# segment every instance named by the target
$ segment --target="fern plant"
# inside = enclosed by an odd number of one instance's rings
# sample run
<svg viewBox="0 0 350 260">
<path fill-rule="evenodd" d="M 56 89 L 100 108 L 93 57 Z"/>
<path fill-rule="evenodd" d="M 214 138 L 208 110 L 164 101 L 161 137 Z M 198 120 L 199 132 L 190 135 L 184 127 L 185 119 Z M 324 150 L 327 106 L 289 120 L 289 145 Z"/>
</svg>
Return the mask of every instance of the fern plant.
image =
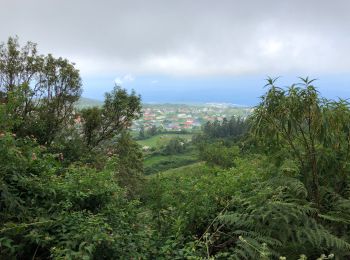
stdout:
<svg viewBox="0 0 350 260">
<path fill-rule="evenodd" d="M 324 220 L 331 222 L 343 220 L 330 217 L 333 215 L 321 214 L 318 208 L 312 203 L 307 200 L 307 191 L 303 183 L 295 178 L 280 176 L 261 183 L 254 189 L 247 193 L 241 194 L 234 199 L 230 210 L 218 218 L 218 228 L 215 232 L 217 236 L 212 245 L 214 249 L 226 242 L 226 251 L 232 259 L 259 259 L 263 251 L 262 245 L 268 249 L 268 256 L 275 258 L 281 256 L 294 257 L 300 253 L 303 253 L 312 258 L 316 258 L 322 253 L 333 253 L 340 259 L 349 256 L 350 246 L 347 239 L 338 235 Z M 264 252 L 264 257 L 268 257 Z"/>
</svg>

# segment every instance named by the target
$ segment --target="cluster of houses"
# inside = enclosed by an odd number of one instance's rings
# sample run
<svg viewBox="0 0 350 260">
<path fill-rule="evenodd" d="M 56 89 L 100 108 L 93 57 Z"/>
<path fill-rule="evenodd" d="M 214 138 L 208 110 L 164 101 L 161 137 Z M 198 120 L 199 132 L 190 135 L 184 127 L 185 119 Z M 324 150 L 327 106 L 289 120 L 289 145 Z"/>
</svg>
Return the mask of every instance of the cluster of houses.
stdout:
<svg viewBox="0 0 350 260">
<path fill-rule="evenodd" d="M 219 120 L 220 122 L 224 117 L 228 118 L 234 115 L 237 115 L 237 111 L 241 113 L 241 108 L 238 109 L 230 106 L 198 105 L 173 105 L 169 104 L 161 105 L 148 105 L 143 107 L 143 117 L 135 121 L 131 129 L 138 132 L 143 126 L 145 130 L 154 126 L 165 131 L 181 131 L 186 130 L 190 131 L 200 129 L 202 125 L 209 121 Z M 249 109 L 247 107 L 247 113 L 249 113 Z"/>
</svg>

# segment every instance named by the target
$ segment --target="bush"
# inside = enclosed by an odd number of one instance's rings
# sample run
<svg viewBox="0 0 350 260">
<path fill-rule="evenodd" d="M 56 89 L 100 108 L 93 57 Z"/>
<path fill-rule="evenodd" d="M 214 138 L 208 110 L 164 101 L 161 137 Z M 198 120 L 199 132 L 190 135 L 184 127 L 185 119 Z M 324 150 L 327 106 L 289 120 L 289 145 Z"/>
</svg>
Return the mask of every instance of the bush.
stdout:
<svg viewBox="0 0 350 260">
<path fill-rule="evenodd" d="M 151 229 L 147 228 L 139 214 L 140 212 L 136 201 L 128 201 L 125 195 L 125 191 L 116 184 L 113 171 L 98 171 L 85 167 L 71 167 L 64 169 L 58 160 L 49 154 L 42 153 L 45 148 L 39 146 L 33 141 L 29 139 L 14 139 L 10 134 L 6 134 L 0 138 L 1 214 L 1 245 L 1 254 L 8 257 L 15 256 L 19 258 L 30 256 L 41 258 L 53 258 L 89 259 L 97 256 L 101 259 L 112 259 L 118 257 L 128 258 L 140 255 L 147 255 L 147 247 L 150 242 Z"/>
<path fill-rule="evenodd" d="M 206 161 L 206 163 L 210 166 L 219 166 L 223 168 L 229 168 L 235 166 L 234 159 L 238 156 L 239 152 L 239 148 L 235 146 L 229 147 L 224 146 L 222 143 L 218 143 L 209 144 L 203 145 L 205 146 L 200 147 L 200 151 L 199 155 L 200 159 Z"/>
<path fill-rule="evenodd" d="M 184 153 L 186 151 L 187 145 L 186 140 L 178 137 L 172 139 L 167 143 L 163 149 L 163 154 L 168 155 Z"/>
</svg>

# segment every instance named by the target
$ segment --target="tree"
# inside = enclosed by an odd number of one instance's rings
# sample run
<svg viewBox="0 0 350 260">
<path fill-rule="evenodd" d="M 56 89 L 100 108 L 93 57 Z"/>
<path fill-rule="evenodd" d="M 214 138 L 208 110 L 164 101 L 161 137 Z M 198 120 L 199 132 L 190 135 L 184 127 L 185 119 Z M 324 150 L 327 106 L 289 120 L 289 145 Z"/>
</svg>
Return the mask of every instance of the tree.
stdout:
<svg viewBox="0 0 350 260">
<path fill-rule="evenodd" d="M 98 146 L 102 142 L 109 140 L 126 129 L 131 126 L 132 122 L 140 117 L 141 113 L 141 100 L 140 96 L 137 96 L 133 90 L 129 95 L 126 90 L 118 86 L 115 86 L 111 93 L 105 93 L 105 100 L 102 108 L 90 108 L 82 110 L 81 114 L 83 121 L 83 132 L 86 143 L 91 149 Z"/>
<path fill-rule="evenodd" d="M 93 107 L 91 108 L 87 108 L 80 111 L 82 117 L 84 121 L 83 130 L 84 137 L 87 145 L 90 146 L 92 145 L 95 139 L 97 139 L 98 131 L 98 130 L 102 123 L 102 109 L 101 109 L 97 107 Z"/>
<path fill-rule="evenodd" d="M 347 176 L 349 172 L 348 162 L 350 154 L 350 114 L 349 103 L 344 100 L 334 101 L 319 97 L 318 92 L 312 84 L 314 80 L 306 79 L 301 78 L 301 84 L 294 84 L 287 89 L 283 89 L 275 85 L 276 79 L 269 79 L 267 84 L 270 88 L 262 98 L 261 102 L 254 111 L 253 118 L 253 127 L 256 136 L 270 151 L 282 151 L 287 149 L 291 152 L 284 155 L 289 156 L 296 161 L 301 170 L 303 183 L 307 186 L 312 201 L 320 207 L 321 199 L 321 186 L 327 186 L 334 190 L 342 194 L 348 187 Z"/>
<path fill-rule="evenodd" d="M 200 159 L 206 161 L 206 163 L 210 166 L 219 166 L 223 168 L 229 168 L 235 166 L 235 159 L 238 155 L 239 153 L 239 149 L 237 146 L 227 147 L 222 144 L 224 143 L 217 142 L 216 143 L 210 144 L 206 144 L 199 147 L 199 155 Z"/>
<path fill-rule="evenodd" d="M 177 138 L 172 138 L 165 146 L 163 149 L 163 153 L 166 155 L 170 155 L 175 154 L 184 153 L 187 147 L 186 142 L 187 141 L 182 138 L 176 137 Z"/>
<path fill-rule="evenodd" d="M 28 42 L 21 48 L 18 42 L 18 38 L 12 38 L 10 37 L 7 42 L 0 45 L 0 102 L 7 115 L 6 119 L 9 123 L 6 128 L 20 136 L 33 135 L 37 138 L 39 143 L 49 145 L 53 140 L 59 131 L 71 123 L 74 104 L 79 98 L 81 94 L 81 81 L 78 70 L 74 66 L 74 64 L 63 58 L 55 58 L 50 54 L 45 56 L 38 54 L 36 44 Z"/>
<path fill-rule="evenodd" d="M 114 150 L 116 155 L 116 167 L 114 168 L 116 175 L 117 183 L 122 187 L 126 188 L 130 197 L 135 197 L 139 195 L 141 185 L 143 177 L 143 154 L 141 150 L 139 145 L 133 140 L 129 132 L 123 131 L 118 137 L 114 146 Z"/>
<path fill-rule="evenodd" d="M 139 133 L 139 139 L 141 139 L 141 140 L 145 138 L 145 129 L 143 124 L 140 128 Z"/>
<path fill-rule="evenodd" d="M 247 133 L 248 129 L 249 129 L 249 125 L 247 121 L 239 117 L 232 116 L 228 121 L 225 117 L 222 122 L 216 120 L 213 122 L 208 121 L 202 128 L 204 136 L 210 139 L 217 138 L 233 138 L 237 139 Z"/>
<path fill-rule="evenodd" d="M 147 131 L 147 135 L 150 136 L 155 136 L 158 132 L 158 130 L 156 126 L 154 125 L 152 125 Z"/>
</svg>

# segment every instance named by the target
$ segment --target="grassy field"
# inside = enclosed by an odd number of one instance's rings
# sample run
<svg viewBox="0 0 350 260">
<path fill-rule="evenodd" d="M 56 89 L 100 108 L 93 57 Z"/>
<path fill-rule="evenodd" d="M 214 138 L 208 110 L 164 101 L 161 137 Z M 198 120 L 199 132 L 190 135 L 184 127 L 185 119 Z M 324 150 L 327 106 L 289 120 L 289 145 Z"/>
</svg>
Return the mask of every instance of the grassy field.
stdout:
<svg viewBox="0 0 350 260">
<path fill-rule="evenodd" d="M 173 133 L 169 134 L 160 134 L 149 138 L 144 140 L 140 140 L 136 142 L 142 146 L 148 146 L 152 148 L 158 148 L 162 146 L 167 144 L 172 138 L 179 137 L 184 139 L 190 141 L 192 137 L 192 134 L 186 134 Z"/>
<path fill-rule="evenodd" d="M 192 164 L 198 161 L 198 156 L 196 151 L 192 150 L 189 151 L 185 153 L 173 155 L 160 155 L 162 154 L 146 156 L 144 162 L 144 164 L 145 174 L 148 175 L 152 174 L 187 165 Z"/>
<path fill-rule="evenodd" d="M 156 175 L 150 175 L 153 177 L 158 175 L 159 176 L 164 176 L 162 177 L 171 176 L 181 176 L 185 174 L 190 174 L 188 173 L 194 174 L 198 172 L 199 175 L 202 171 L 202 166 L 206 165 L 205 164 L 204 162 L 196 162 L 191 164 L 190 164 L 176 168 L 174 168 L 161 172 L 160 172 Z"/>
<path fill-rule="evenodd" d="M 196 150 L 192 147 L 188 147 L 186 152 L 178 154 L 169 155 L 165 155 L 161 153 L 161 148 L 167 144 L 171 139 L 179 137 L 188 141 L 191 141 L 193 134 L 171 133 L 165 134 L 160 134 L 144 140 L 138 140 L 137 143 L 143 147 L 146 146 L 156 149 L 156 151 L 149 151 L 144 153 L 144 166 L 145 174 L 148 175 L 187 165 L 192 164 L 198 161 L 198 155 Z"/>
</svg>

